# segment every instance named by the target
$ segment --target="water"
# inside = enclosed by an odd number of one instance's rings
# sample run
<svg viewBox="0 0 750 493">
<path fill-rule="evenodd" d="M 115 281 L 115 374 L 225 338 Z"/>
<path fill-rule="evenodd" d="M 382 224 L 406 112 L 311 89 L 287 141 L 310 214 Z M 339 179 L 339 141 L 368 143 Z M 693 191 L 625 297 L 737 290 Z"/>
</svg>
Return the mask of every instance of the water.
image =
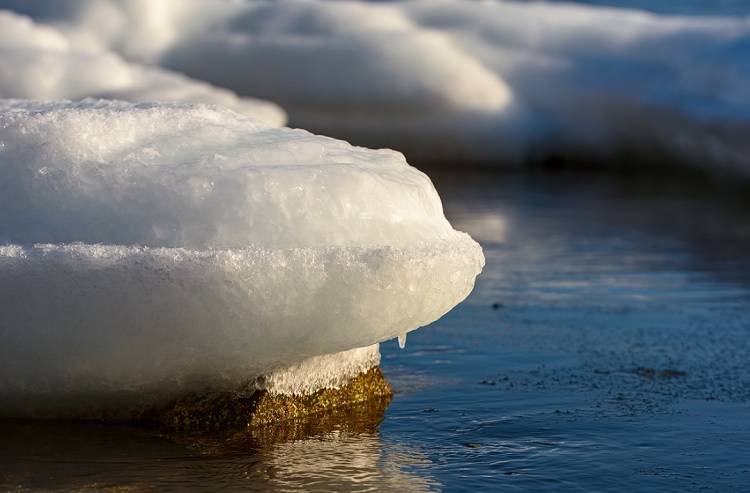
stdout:
<svg viewBox="0 0 750 493">
<path fill-rule="evenodd" d="M 489 486 L 503 490 L 602 491 L 657 491 L 750 490 L 750 369 L 746 363 L 750 354 L 750 227 L 745 200 L 704 192 L 701 184 L 676 188 L 668 179 L 622 180 L 581 175 L 570 177 L 472 179 L 446 190 L 446 209 L 457 228 L 471 232 L 484 246 L 488 265 L 471 298 L 432 328 L 412 334 L 406 354 L 385 347 L 385 367 L 399 387 L 409 389 L 395 399 L 380 430 L 385 443 L 407 443 L 424 453 L 430 465 L 424 469 L 447 490 L 475 491 Z"/>
<path fill-rule="evenodd" d="M 147 429 L 80 424 L 0 422 L 0 489 L 171 491 L 257 490 L 262 491 L 473 491 L 484 490 L 577 491 L 750 491 L 750 254 L 750 227 L 746 191 L 713 190 L 699 179 L 678 187 L 668 176 L 641 177 L 533 174 L 435 177 L 453 225 L 470 232 L 484 247 L 488 264 L 470 299 L 432 326 L 412 333 L 404 350 L 395 340 L 383 344 L 383 368 L 398 392 L 391 402 L 355 415 L 346 423 L 325 423 L 284 437 L 240 434 L 216 437 L 169 436 Z"/>
</svg>

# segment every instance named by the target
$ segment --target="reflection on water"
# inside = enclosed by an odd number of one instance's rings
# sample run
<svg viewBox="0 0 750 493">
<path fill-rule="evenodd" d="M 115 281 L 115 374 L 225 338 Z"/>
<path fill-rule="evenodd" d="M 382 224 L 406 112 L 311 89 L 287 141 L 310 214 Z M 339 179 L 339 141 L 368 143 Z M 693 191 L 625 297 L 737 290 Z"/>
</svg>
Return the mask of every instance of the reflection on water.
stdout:
<svg viewBox="0 0 750 493">
<path fill-rule="evenodd" d="M 342 413 L 330 413 L 312 422 L 292 422 L 275 429 L 259 429 L 238 431 L 223 435 L 168 435 L 152 429 L 94 424 L 17 421 L 0 421 L 0 465 L 0 489 L 155 491 L 173 490 L 210 491 L 244 489 L 266 491 L 371 491 L 375 490 L 428 491 L 434 483 L 429 475 L 410 472 L 428 464 L 423 456 L 405 446 L 386 449 L 381 442 L 377 429 L 390 399 L 384 399 L 357 406 Z"/>
<path fill-rule="evenodd" d="M 746 188 L 714 188 L 698 180 L 677 184 L 669 175 L 642 178 L 563 174 L 436 177 L 449 219 L 483 243 L 488 265 L 468 300 L 429 328 L 412 333 L 404 351 L 394 342 L 383 344 L 383 368 L 398 392 L 391 403 L 383 401 L 313 421 L 220 436 L 164 435 L 155 430 L 77 424 L 0 422 L 0 489 L 55 489 L 324 491 L 526 490 L 537 491 L 738 491 L 750 484 L 750 366 L 750 226 Z"/>
<path fill-rule="evenodd" d="M 355 435 L 332 433 L 318 439 L 281 443 L 261 454 L 262 460 L 274 471 L 268 484 L 281 490 L 356 491 L 366 491 L 376 489 L 386 491 L 429 491 L 436 483 L 426 474 L 419 476 L 405 470 L 417 468 L 426 472 L 429 461 L 421 454 L 406 447 L 401 450 L 394 448 L 384 451 L 378 436 L 374 434 Z"/>
</svg>

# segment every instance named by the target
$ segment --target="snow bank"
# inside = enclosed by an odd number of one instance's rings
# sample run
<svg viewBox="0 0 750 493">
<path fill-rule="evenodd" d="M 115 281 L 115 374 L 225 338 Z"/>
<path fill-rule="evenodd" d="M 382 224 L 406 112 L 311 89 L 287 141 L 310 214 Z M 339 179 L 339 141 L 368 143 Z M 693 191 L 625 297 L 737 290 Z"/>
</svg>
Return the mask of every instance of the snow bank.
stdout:
<svg viewBox="0 0 750 493">
<path fill-rule="evenodd" d="M 256 95 L 276 102 L 289 109 L 292 125 L 374 146 L 389 146 L 405 152 L 415 159 L 479 159 L 491 152 L 512 152 L 513 140 L 498 132 L 498 127 L 522 111 L 514 102 L 512 91 L 501 78 L 458 47 L 448 35 L 416 26 L 398 6 L 343 2 L 302 2 L 256 2 L 233 5 L 230 15 L 181 38 L 159 54 L 158 61 L 161 65 L 246 95 Z"/>
<path fill-rule="evenodd" d="M 534 114 L 528 132 L 527 158 L 540 159 L 554 155 L 586 160 L 676 162 L 710 170 L 720 168 L 750 172 L 750 142 L 746 137 L 750 129 L 750 18 L 720 18 L 660 16 L 638 11 L 564 4 L 497 2 L 465 2 L 437 0 L 433 2 L 410 2 L 403 5 L 418 25 L 450 34 L 462 48 L 476 56 L 485 66 L 502 75 L 518 97 Z"/>
<path fill-rule="evenodd" d="M 51 99 L 78 99 L 90 96 L 135 101 L 181 101 L 207 103 L 225 106 L 275 125 L 283 125 L 286 117 L 283 111 L 273 103 L 250 98 L 240 98 L 230 91 L 212 86 L 160 68 L 143 66 L 125 62 L 120 56 L 105 50 L 92 50 L 74 45 L 66 36 L 52 28 L 35 24 L 30 19 L 5 11 L 0 11 L 0 98 Z"/>
<path fill-rule="evenodd" d="M 0 102 L 0 201 L 0 268 L 0 414 L 27 415 L 46 399 L 57 410 L 86 401 L 80 396 L 162 399 L 187 390 L 233 388 L 266 373 L 266 389 L 299 393 L 334 384 L 350 372 L 373 363 L 376 347 L 301 363 L 306 359 L 373 345 L 434 321 L 467 296 L 483 264 L 481 249 L 468 235 L 454 231 L 443 215 L 440 199 L 427 176 L 408 165 L 400 153 L 365 149 L 300 130 L 269 127 L 229 111 L 209 107 L 174 104 L 138 104 L 88 100 L 78 103 Z"/>
<path fill-rule="evenodd" d="M 0 4 L 16 8 L 62 26 L 83 44 L 111 47 L 131 59 L 166 66 L 246 95 L 264 97 L 282 104 L 289 111 L 292 124 L 366 143 L 392 146 L 419 159 L 512 163 L 556 157 L 613 162 L 671 161 L 708 169 L 720 167 L 750 171 L 748 131 L 750 127 L 750 19 L 665 16 L 631 10 L 536 2 L 434 0 L 379 3 L 362 2 L 174 0 L 40 1 L 0 0 Z"/>
<path fill-rule="evenodd" d="M 65 29 L 81 45 L 113 48 L 129 59 L 145 63 L 155 63 L 245 95 L 271 100 L 290 110 L 290 124 L 375 147 L 391 146 L 420 159 L 482 157 L 490 151 L 516 146 L 509 135 L 506 139 L 496 128 L 517 112 L 511 91 L 499 76 L 457 47 L 450 37 L 418 27 L 396 6 L 346 2 L 239 2 L 191 0 L 145 2 L 138 0 L 72 1 L 56 2 L 1 2 Z"/>
</svg>

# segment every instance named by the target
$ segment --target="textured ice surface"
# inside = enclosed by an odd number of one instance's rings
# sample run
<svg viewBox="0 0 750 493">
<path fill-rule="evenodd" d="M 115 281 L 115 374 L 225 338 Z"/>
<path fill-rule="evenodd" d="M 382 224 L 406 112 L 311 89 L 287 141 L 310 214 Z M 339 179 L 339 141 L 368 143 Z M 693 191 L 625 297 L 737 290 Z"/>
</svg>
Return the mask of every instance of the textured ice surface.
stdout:
<svg viewBox="0 0 750 493">
<path fill-rule="evenodd" d="M 0 102 L 0 139 L 2 143 L 4 208 L 0 208 L 0 240 L 15 243 L 100 243 L 156 247 L 213 248 L 296 248 L 341 246 L 352 247 L 413 247 L 444 240 L 452 244 L 457 236 L 443 215 L 441 203 L 427 176 L 408 165 L 401 154 L 388 150 L 369 150 L 300 130 L 270 128 L 249 118 L 209 107 L 174 104 L 132 104 L 89 100 L 79 103 L 57 102 L 28 104 L 21 101 Z"/>
<path fill-rule="evenodd" d="M 299 130 L 269 127 L 233 112 L 199 105 L 126 103 L 89 100 L 77 103 L 0 102 L 0 232 L 0 374 L 0 412 L 22 416 L 47 398 L 59 410 L 85 401 L 81 396 L 118 395 L 123 398 L 165 397 L 181 391 L 205 388 L 229 388 L 312 357 L 373 345 L 434 321 L 467 296 L 484 261 L 480 247 L 465 234 L 453 230 L 443 215 L 440 199 L 428 178 L 393 151 L 364 149 Z M 269 388 L 297 392 L 331 382 L 372 361 L 374 348 L 341 356 L 342 375 L 331 375 L 331 359 L 318 359 L 269 378 Z M 321 372 L 302 381 L 289 378 L 318 368 Z"/>
<path fill-rule="evenodd" d="M 282 104 L 295 125 L 361 142 L 394 147 L 417 159 L 447 160 L 459 166 L 473 159 L 507 164 L 556 156 L 615 163 L 619 160 L 673 162 L 711 169 L 721 167 L 750 170 L 750 56 L 750 23 L 746 17 L 726 18 L 664 16 L 631 10 L 538 2 L 436 0 L 377 3 L 373 2 L 170 0 L 130 0 L 66 0 L 61 2 L 0 0 L 0 4 L 16 8 L 66 28 L 80 43 L 110 47 L 131 59 L 166 66 L 246 95 L 264 97 Z"/>
<path fill-rule="evenodd" d="M 164 69 L 125 62 L 119 55 L 105 49 L 95 50 L 74 43 L 62 33 L 50 27 L 36 24 L 28 18 L 0 9 L 0 98 L 51 99 L 78 99 L 90 96 L 135 101 L 180 101 L 216 104 L 227 107 L 275 125 L 283 125 L 286 118 L 285 113 L 276 104 L 252 98 L 240 98 L 230 91 L 210 85 Z"/>
<path fill-rule="evenodd" d="M 339 353 L 313 357 L 300 363 L 270 373 L 258 379 L 255 384 L 256 388 L 274 393 L 284 394 L 301 395 L 309 394 L 323 388 L 339 388 L 361 373 L 362 373 L 380 364 L 379 344 L 375 344 L 367 347 L 359 348 Z"/>
</svg>

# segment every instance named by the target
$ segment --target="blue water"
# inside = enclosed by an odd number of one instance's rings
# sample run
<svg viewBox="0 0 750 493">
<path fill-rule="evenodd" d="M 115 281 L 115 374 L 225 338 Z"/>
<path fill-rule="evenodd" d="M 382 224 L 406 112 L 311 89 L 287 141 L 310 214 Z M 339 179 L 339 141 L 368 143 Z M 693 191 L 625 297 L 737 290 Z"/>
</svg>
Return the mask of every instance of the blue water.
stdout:
<svg viewBox="0 0 750 493">
<path fill-rule="evenodd" d="M 49 423 L 0 423 L 0 489 L 58 489 L 151 491 L 295 491 L 750 491 L 750 227 L 745 189 L 710 189 L 699 179 L 678 187 L 669 176 L 640 178 L 585 175 L 532 175 L 438 176 L 436 182 L 453 225 L 471 233 L 484 247 L 488 265 L 468 300 L 435 324 L 410 334 L 404 351 L 393 341 L 383 344 L 383 368 L 397 392 L 379 425 L 359 432 L 343 426 L 302 437 L 260 445 L 234 437 L 233 446 L 137 428 Z"/>
<path fill-rule="evenodd" d="M 750 491 L 750 258 L 747 204 L 703 193 L 694 187 L 673 191 L 670 182 L 659 184 L 580 177 L 569 179 L 503 179 L 469 180 L 465 189 L 448 194 L 445 207 L 456 226 L 471 232 L 484 246 L 488 265 L 470 299 L 431 328 L 413 334 L 404 355 L 391 344 L 384 348 L 385 368 L 403 393 L 394 401 L 381 428 L 382 441 L 395 445 L 406 442 L 421 453 L 425 464 L 418 469 L 447 490 L 477 491 L 482 488 L 536 491 Z"/>
</svg>

